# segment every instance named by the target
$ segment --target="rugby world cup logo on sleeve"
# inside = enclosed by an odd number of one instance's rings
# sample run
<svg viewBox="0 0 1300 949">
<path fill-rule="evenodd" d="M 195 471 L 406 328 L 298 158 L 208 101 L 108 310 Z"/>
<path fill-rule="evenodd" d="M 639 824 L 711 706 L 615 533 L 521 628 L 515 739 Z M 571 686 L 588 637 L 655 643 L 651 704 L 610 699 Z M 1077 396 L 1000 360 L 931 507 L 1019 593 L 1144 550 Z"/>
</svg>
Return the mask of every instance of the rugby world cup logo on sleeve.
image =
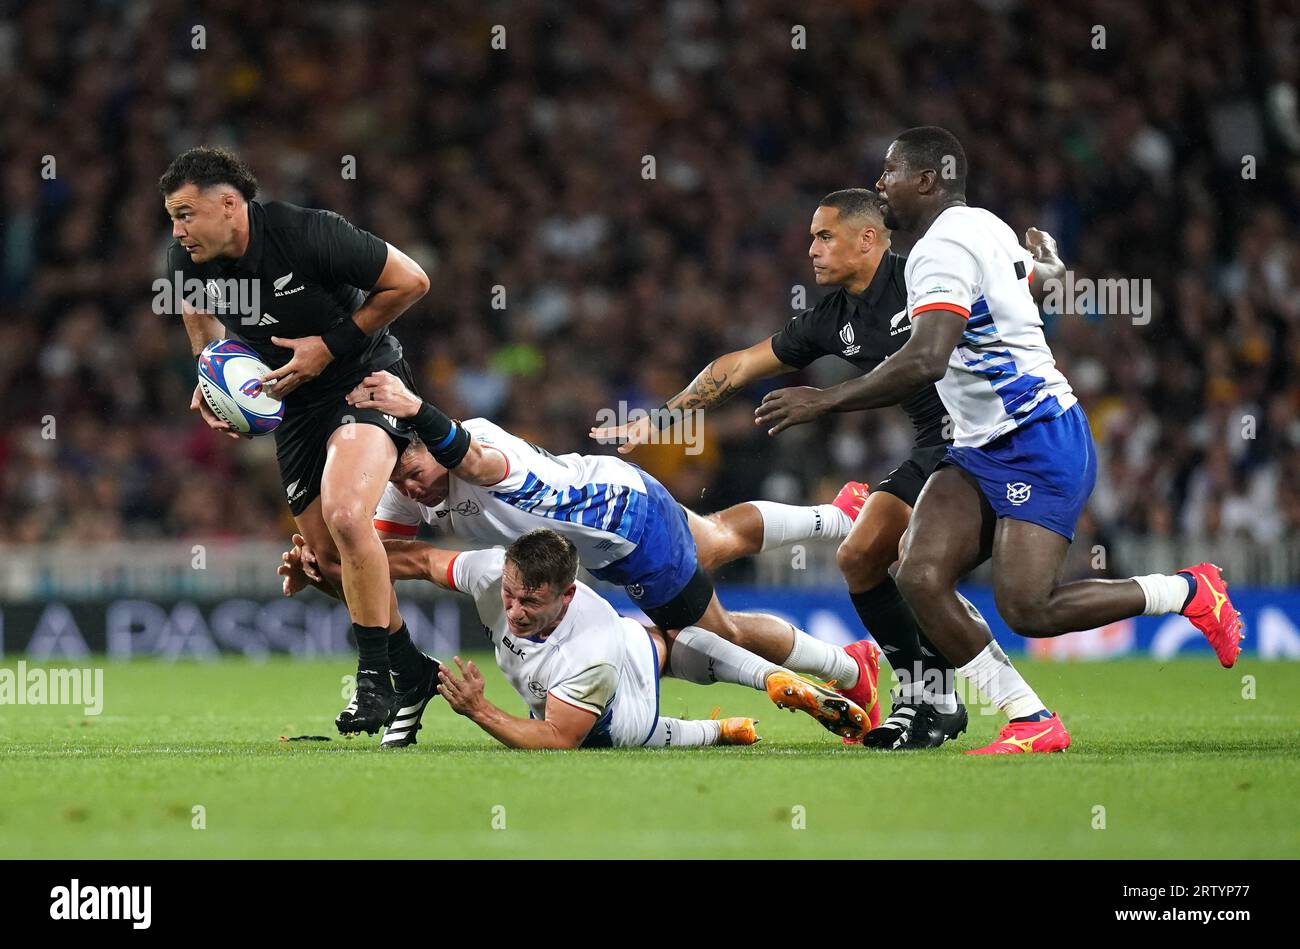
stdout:
<svg viewBox="0 0 1300 949">
<path fill-rule="evenodd" d="M 1023 482 L 1015 482 L 1013 483 L 1007 483 L 1007 491 L 1006 496 L 1009 503 L 1019 506 L 1025 503 L 1029 500 L 1031 493 L 1031 485 Z"/>
</svg>

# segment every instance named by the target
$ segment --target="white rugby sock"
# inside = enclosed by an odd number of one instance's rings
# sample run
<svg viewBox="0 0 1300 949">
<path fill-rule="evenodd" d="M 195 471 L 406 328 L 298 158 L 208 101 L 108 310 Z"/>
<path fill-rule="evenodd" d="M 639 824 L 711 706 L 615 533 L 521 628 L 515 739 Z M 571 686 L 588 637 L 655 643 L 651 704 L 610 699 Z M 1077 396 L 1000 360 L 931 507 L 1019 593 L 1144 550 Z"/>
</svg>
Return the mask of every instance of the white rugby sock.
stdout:
<svg viewBox="0 0 1300 949">
<path fill-rule="evenodd" d="M 834 679 L 840 688 L 852 688 L 858 683 L 859 671 L 857 663 L 844 649 L 819 640 L 794 627 L 794 646 L 782 665 L 795 672 L 814 675 L 826 680 Z"/>
<path fill-rule="evenodd" d="M 840 540 L 847 536 L 853 524 L 848 515 L 832 504 L 822 504 L 810 506 L 796 506 L 760 500 L 748 502 L 759 511 L 763 521 L 763 541 L 761 550 L 765 551 L 802 541 L 814 539 Z"/>
<path fill-rule="evenodd" d="M 1143 591 L 1146 601 L 1146 606 L 1142 615 L 1161 615 L 1173 613 L 1180 613 L 1190 593 L 1190 585 L 1185 577 L 1176 575 L 1146 575 L 1132 578 Z"/>
<path fill-rule="evenodd" d="M 644 747 L 691 747 L 718 745 L 721 735 L 721 722 L 717 720 L 683 720 L 661 717 L 656 724 L 654 731 Z"/>
<path fill-rule="evenodd" d="M 1045 705 L 1012 665 L 1010 659 L 996 642 L 991 642 L 982 652 L 957 670 L 991 702 L 1006 713 L 1009 719 L 1027 717 L 1045 709 Z"/>
<path fill-rule="evenodd" d="M 747 686 L 765 692 L 767 678 L 781 667 L 698 627 L 686 627 L 677 634 L 670 647 L 668 660 L 669 676 L 698 684 L 707 685 L 719 681 Z"/>
</svg>

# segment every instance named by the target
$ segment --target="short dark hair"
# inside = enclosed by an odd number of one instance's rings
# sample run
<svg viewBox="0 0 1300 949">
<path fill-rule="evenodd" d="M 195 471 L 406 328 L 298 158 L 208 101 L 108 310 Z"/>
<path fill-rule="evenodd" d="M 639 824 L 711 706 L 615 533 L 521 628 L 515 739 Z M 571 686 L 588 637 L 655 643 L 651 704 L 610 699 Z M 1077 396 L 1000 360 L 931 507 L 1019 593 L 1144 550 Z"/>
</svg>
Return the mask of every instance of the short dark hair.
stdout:
<svg viewBox="0 0 1300 949">
<path fill-rule="evenodd" d="M 553 590 L 562 591 L 576 580 L 579 559 L 576 547 L 571 541 L 549 528 L 536 528 L 517 538 L 506 551 L 506 560 L 514 565 L 525 588 L 529 590 L 535 590 L 549 584 Z"/>
<path fill-rule="evenodd" d="M 915 172 L 935 170 L 941 188 L 954 194 L 964 195 L 966 187 L 967 162 L 963 147 L 955 136 L 946 129 L 936 126 L 925 126 L 908 129 L 895 138 L 899 155 L 907 167 Z"/>
<path fill-rule="evenodd" d="M 835 191 L 827 195 L 819 202 L 819 206 L 839 209 L 842 218 L 859 218 L 868 216 L 879 221 L 883 228 L 883 215 L 881 197 L 873 190 L 862 188 L 849 188 Z"/>
<path fill-rule="evenodd" d="M 159 187 L 164 196 L 169 195 L 187 183 L 192 183 L 200 188 L 221 184 L 231 185 L 242 194 L 246 200 L 252 200 L 258 192 L 258 184 L 250 169 L 232 150 L 223 147 L 199 146 L 187 150 L 174 159 L 159 180 Z"/>
</svg>

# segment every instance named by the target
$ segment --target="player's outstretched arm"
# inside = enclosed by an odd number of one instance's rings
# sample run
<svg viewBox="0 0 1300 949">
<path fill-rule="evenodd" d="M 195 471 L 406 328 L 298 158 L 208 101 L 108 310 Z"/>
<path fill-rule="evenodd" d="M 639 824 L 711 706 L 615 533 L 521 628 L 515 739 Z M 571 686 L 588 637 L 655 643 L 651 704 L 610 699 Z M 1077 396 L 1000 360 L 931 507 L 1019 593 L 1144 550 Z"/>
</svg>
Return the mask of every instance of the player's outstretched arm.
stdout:
<svg viewBox="0 0 1300 949">
<path fill-rule="evenodd" d="M 1025 247 L 1034 256 L 1034 269 L 1030 283 L 1030 290 L 1034 300 L 1041 305 L 1051 286 L 1057 285 L 1064 279 L 1065 265 L 1058 255 L 1056 241 L 1048 232 L 1030 227 L 1025 234 Z"/>
<path fill-rule="evenodd" d="M 923 313 L 923 318 L 914 320 L 909 341 L 896 353 L 864 376 L 824 389 L 801 387 L 782 389 L 768 394 L 755 412 L 756 424 L 766 426 L 769 435 L 775 435 L 788 428 L 811 421 L 824 414 L 876 408 L 899 403 L 918 390 L 936 382 L 945 374 L 949 357 L 962 335 L 967 320 L 963 315 L 946 310 L 934 310 Z"/>
<path fill-rule="evenodd" d="M 472 660 L 464 663 L 458 655 L 454 660 L 464 678 L 457 677 L 444 663 L 439 671 L 438 691 L 456 712 L 469 718 L 507 747 L 522 749 L 573 749 L 579 747 L 597 720 L 596 714 L 561 701 L 553 695 L 548 696 L 544 719 L 527 719 L 510 715 L 486 699 L 482 674 Z"/>
<path fill-rule="evenodd" d="M 419 541 L 384 538 L 383 543 L 388 559 L 391 580 L 416 579 L 429 581 L 444 589 L 455 590 L 449 574 L 450 566 L 458 552 L 434 547 Z"/>
<path fill-rule="evenodd" d="M 638 445 L 650 442 L 656 426 L 663 427 L 673 417 L 672 413 L 706 409 L 724 402 L 740 389 L 751 383 L 796 370 L 776 358 L 770 337 L 744 350 L 733 351 L 717 358 L 702 370 L 689 386 L 668 400 L 659 412 L 660 423 L 653 414 L 624 425 L 591 428 L 589 436 L 602 443 L 619 442 L 619 454 L 628 454 Z"/>
<path fill-rule="evenodd" d="M 374 408 L 398 418 L 408 419 L 437 462 L 464 481 L 481 486 L 491 486 L 501 481 L 509 471 L 509 463 L 503 452 L 491 446 L 484 446 L 457 422 L 451 419 L 435 406 L 422 400 L 407 389 L 401 380 L 390 372 L 380 371 L 369 375 L 346 397 L 349 404 L 359 408 Z"/>
</svg>

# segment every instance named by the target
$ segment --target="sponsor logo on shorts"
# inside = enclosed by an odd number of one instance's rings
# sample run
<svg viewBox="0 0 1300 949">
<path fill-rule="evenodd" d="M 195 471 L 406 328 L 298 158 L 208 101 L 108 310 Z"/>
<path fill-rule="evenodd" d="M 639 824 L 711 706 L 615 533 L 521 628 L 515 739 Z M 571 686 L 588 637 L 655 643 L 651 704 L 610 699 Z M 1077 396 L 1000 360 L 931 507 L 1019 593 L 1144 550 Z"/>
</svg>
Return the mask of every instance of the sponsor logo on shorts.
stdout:
<svg viewBox="0 0 1300 949">
<path fill-rule="evenodd" d="M 547 692 L 546 688 L 539 682 L 534 680 L 529 682 L 528 687 L 531 694 L 538 698 L 543 698 Z"/>
<path fill-rule="evenodd" d="M 1007 483 L 1007 491 L 1006 496 L 1009 503 L 1019 506 L 1025 503 L 1030 499 L 1031 491 L 1031 485 L 1023 482 L 1015 482 L 1013 483 Z"/>
<path fill-rule="evenodd" d="M 625 587 L 627 594 L 634 599 L 641 599 L 644 595 L 645 592 L 643 586 L 639 584 L 632 584 Z"/>
</svg>

